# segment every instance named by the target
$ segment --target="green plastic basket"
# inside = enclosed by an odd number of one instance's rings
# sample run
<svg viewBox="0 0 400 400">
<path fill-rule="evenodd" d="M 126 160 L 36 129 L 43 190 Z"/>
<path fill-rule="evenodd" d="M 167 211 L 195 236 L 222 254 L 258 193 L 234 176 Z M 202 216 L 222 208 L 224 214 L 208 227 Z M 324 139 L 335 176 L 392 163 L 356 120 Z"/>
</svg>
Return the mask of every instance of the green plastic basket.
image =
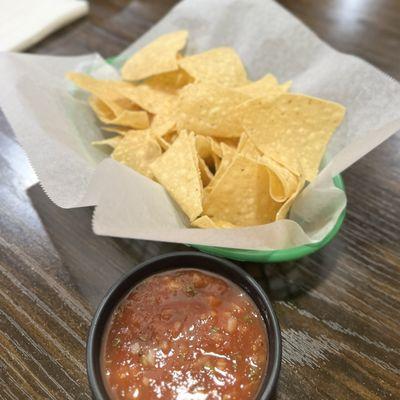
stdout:
<svg viewBox="0 0 400 400">
<path fill-rule="evenodd" d="M 251 262 L 268 263 L 274 263 L 292 261 L 314 253 L 328 244 L 336 235 L 339 231 L 345 218 L 346 210 L 345 208 L 340 215 L 335 225 L 323 240 L 312 244 L 300 246 L 282 250 L 248 250 L 218 247 L 198 245 L 191 245 L 201 251 L 210 254 L 234 260 Z M 332 179 L 336 187 L 345 191 L 344 183 L 341 175 L 337 175 Z"/>
<path fill-rule="evenodd" d="M 283 250 L 249 250 L 218 247 L 198 245 L 190 245 L 193 247 L 201 251 L 209 254 L 227 258 L 232 260 L 253 262 L 266 263 L 272 263 L 292 261 L 304 257 L 317 251 L 327 245 L 336 235 L 339 231 L 345 218 L 346 210 L 344 208 L 335 225 L 325 238 L 319 242 L 311 244 Z M 343 179 L 340 174 L 332 179 L 336 187 L 345 191 Z M 113 65 L 116 57 L 107 58 L 107 62 Z"/>
</svg>

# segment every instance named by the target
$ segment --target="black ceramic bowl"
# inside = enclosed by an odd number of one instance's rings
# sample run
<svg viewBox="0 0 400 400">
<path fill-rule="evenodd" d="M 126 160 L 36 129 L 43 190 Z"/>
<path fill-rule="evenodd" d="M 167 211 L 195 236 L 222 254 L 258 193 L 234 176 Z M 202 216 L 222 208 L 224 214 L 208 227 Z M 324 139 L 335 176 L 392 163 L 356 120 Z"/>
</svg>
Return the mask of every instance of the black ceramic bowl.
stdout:
<svg viewBox="0 0 400 400">
<path fill-rule="evenodd" d="M 208 255 L 196 252 L 177 252 L 160 256 L 149 260 L 137 266 L 112 287 L 105 296 L 98 307 L 92 322 L 87 341 L 87 365 L 89 382 L 95 399 L 100 400 L 109 400 L 102 378 L 100 363 L 101 345 L 105 327 L 114 309 L 133 287 L 146 278 L 154 274 L 170 270 L 182 268 L 194 268 L 215 273 L 235 283 L 245 291 L 253 300 L 260 311 L 266 325 L 269 342 L 269 359 L 266 374 L 262 383 L 256 400 L 265 400 L 270 399 L 273 393 L 278 379 L 281 362 L 281 338 L 279 325 L 271 303 L 259 284 L 246 272 L 231 262 Z"/>
</svg>

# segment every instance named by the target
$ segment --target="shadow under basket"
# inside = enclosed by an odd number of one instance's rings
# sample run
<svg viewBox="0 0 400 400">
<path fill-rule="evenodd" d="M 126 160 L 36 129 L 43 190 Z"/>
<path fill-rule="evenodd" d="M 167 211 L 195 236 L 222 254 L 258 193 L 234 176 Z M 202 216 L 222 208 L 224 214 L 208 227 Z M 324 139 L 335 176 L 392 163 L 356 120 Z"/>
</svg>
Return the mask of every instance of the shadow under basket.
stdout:
<svg viewBox="0 0 400 400">
<path fill-rule="evenodd" d="M 346 209 L 344 209 L 337 220 L 336 223 L 329 233 L 320 241 L 315 243 L 281 250 L 249 250 L 229 248 L 198 245 L 190 245 L 193 247 L 203 252 L 213 255 L 239 261 L 266 263 L 271 263 L 286 262 L 296 260 L 311 254 L 321 249 L 329 243 L 338 233 L 345 219 Z M 338 175 L 333 178 L 334 185 L 341 190 L 345 191 L 344 183 L 341 175 Z"/>
</svg>

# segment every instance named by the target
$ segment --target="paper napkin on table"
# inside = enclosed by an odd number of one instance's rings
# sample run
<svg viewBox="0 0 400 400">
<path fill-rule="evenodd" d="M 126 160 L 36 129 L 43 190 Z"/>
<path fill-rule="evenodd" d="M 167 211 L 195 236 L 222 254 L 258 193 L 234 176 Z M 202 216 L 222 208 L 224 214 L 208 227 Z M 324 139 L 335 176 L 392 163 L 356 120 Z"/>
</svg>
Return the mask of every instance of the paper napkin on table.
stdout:
<svg viewBox="0 0 400 400">
<path fill-rule="evenodd" d="M 0 51 L 18 51 L 26 49 L 60 28 L 88 13 L 89 6 L 87 2 L 82 0 L 0 0 Z"/>
</svg>

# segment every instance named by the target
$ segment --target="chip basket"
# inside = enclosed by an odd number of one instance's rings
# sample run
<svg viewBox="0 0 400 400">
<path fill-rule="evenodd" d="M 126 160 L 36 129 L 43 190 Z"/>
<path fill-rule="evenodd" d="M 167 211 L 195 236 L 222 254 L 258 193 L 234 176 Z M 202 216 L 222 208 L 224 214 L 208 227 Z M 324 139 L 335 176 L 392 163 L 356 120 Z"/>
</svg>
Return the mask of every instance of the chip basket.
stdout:
<svg viewBox="0 0 400 400">
<path fill-rule="evenodd" d="M 314 253 L 328 244 L 336 235 L 339 231 L 343 223 L 347 209 L 344 209 L 330 232 L 321 241 L 306 245 L 280 250 L 250 250 L 198 245 L 189 245 L 205 253 L 230 259 L 240 261 L 263 263 L 275 263 L 293 261 Z M 334 185 L 341 190 L 345 191 L 344 183 L 341 175 L 338 175 L 333 178 Z M 112 65 L 116 57 L 107 58 L 107 62 Z"/>
</svg>

